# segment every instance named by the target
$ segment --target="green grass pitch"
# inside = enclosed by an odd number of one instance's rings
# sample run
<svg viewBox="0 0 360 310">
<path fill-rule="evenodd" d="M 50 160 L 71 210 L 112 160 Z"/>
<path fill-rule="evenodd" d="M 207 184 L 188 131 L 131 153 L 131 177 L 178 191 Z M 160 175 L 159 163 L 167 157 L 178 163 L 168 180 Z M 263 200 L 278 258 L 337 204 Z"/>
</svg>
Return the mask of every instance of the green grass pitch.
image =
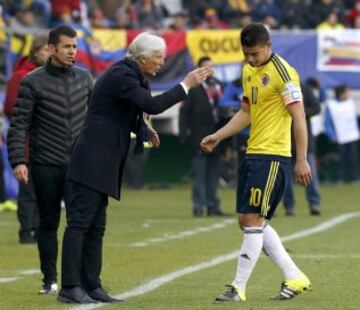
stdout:
<svg viewBox="0 0 360 310">
<path fill-rule="evenodd" d="M 312 281 L 312 290 L 289 301 L 281 302 L 268 299 L 277 294 L 282 280 L 282 274 L 268 257 L 261 257 L 247 286 L 247 302 L 243 304 L 233 304 L 219 305 L 213 304 L 214 297 L 223 292 L 224 284 L 232 282 L 237 262 L 236 257 L 210 267 L 180 275 L 152 290 L 151 281 L 189 267 L 208 262 L 217 257 L 232 253 L 240 248 L 242 236 L 234 218 L 207 217 L 194 219 L 191 214 L 190 199 L 190 191 L 188 187 L 177 187 L 169 190 L 157 191 L 124 191 L 121 203 L 111 200 L 108 210 L 107 230 L 105 235 L 102 280 L 104 285 L 114 295 L 124 294 L 150 282 L 150 290 L 128 298 L 125 304 L 108 305 L 101 307 L 108 309 L 167 309 L 175 310 L 192 309 L 196 310 L 229 309 L 272 309 L 276 310 L 319 309 L 333 310 L 346 309 L 360 309 L 360 216 L 355 216 L 327 230 L 286 242 L 285 246 L 294 258 L 296 262 Z M 57 303 L 55 296 L 41 296 L 37 294 L 41 280 L 36 246 L 18 244 L 17 235 L 18 225 L 15 213 L 1 212 L 0 217 L 0 310 L 55 309 L 74 309 L 74 307 Z M 284 237 L 316 226 L 346 213 L 360 212 L 360 184 L 325 186 L 321 188 L 323 214 L 318 217 L 310 216 L 304 198 L 304 190 L 296 186 L 297 208 L 295 217 L 285 217 L 282 205 L 278 207 L 277 216 L 270 222 L 280 235 Z M 222 189 L 220 193 L 223 207 L 227 212 L 233 212 L 235 201 L 235 189 Z M 58 237 L 61 242 L 64 226 L 64 211 Z"/>
</svg>

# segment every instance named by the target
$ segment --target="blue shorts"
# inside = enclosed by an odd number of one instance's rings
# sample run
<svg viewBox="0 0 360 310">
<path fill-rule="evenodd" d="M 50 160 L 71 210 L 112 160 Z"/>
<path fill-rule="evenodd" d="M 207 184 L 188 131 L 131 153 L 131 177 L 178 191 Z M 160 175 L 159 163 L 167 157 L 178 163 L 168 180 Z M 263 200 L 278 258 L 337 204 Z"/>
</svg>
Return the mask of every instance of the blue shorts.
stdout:
<svg viewBox="0 0 360 310">
<path fill-rule="evenodd" d="M 289 169 L 292 169 L 291 162 L 291 158 L 271 155 L 251 155 L 246 156 L 244 163 L 240 168 L 237 189 L 237 204 L 236 209 L 237 213 L 257 213 L 268 219 L 272 217 L 278 205 L 282 198 L 286 182 L 287 182 L 286 177 L 288 175 Z"/>
</svg>

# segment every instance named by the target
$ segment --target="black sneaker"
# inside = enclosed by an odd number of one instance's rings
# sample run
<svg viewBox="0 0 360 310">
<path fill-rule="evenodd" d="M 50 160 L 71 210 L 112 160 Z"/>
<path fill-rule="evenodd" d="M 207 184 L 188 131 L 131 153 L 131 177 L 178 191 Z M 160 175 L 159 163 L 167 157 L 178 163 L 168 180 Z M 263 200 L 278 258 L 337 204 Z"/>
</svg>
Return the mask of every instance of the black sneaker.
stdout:
<svg viewBox="0 0 360 310">
<path fill-rule="evenodd" d="M 235 286 L 231 285 L 225 285 L 226 289 L 224 293 L 225 294 L 220 295 L 214 299 L 216 303 L 225 302 L 241 302 L 246 300 L 245 293 L 236 288 Z"/>
<path fill-rule="evenodd" d="M 39 292 L 40 295 L 53 295 L 57 293 L 57 291 L 58 287 L 56 282 L 52 281 L 50 282 L 45 282 L 43 283 Z"/>
<path fill-rule="evenodd" d="M 95 300 L 100 302 L 107 303 L 124 302 L 125 300 L 112 297 L 109 295 L 108 294 L 103 287 L 100 287 L 96 289 L 91 291 L 89 291 L 87 292 L 90 297 Z"/>
</svg>

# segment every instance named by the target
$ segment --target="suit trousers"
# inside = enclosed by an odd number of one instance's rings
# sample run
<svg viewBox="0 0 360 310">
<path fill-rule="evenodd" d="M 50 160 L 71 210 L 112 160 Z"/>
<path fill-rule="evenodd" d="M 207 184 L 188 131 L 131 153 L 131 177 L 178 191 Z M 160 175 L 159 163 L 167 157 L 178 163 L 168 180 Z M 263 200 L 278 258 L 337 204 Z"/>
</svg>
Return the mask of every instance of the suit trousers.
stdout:
<svg viewBox="0 0 360 310">
<path fill-rule="evenodd" d="M 40 259 L 40 268 L 44 276 L 42 280 L 46 283 L 57 281 L 57 270 L 56 270 L 58 251 L 58 246 L 57 231 L 60 223 L 61 203 L 62 199 L 64 199 L 66 205 L 68 202 L 69 194 L 69 190 L 65 183 L 65 179 L 67 166 L 60 166 L 37 164 L 32 164 L 30 168 L 35 191 L 36 199 L 38 204 L 39 218 L 39 226 L 37 239 Z"/>
<path fill-rule="evenodd" d="M 66 210 L 67 220 L 67 224 L 63 241 L 62 264 L 62 288 L 79 286 L 88 291 L 101 287 L 100 276 L 102 264 L 102 246 L 106 223 L 106 209 L 108 202 L 108 196 L 83 185 L 69 181 L 67 181 L 71 190 L 71 198 Z"/>
</svg>

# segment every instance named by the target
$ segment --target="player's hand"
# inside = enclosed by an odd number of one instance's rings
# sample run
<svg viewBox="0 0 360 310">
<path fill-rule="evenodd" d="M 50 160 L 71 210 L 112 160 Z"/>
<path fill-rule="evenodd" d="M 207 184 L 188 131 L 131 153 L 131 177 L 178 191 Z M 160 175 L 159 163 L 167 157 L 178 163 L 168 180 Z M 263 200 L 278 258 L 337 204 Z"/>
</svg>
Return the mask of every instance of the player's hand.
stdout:
<svg viewBox="0 0 360 310">
<path fill-rule="evenodd" d="M 299 183 L 305 186 L 308 186 L 310 183 L 312 179 L 310 167 L 307 161 L 308 160 L 303 159 L 303 160 L 296 161 L 295 166 L 295 180 Z"/>
<path fill-rule="evenodd" d="M 150 143 L 154 146 L 152 147 L 158 148 L 160 145 L 160 140 L 158 134 L 153 128 L 149 126 L 148 128 L 150 139 Z"/>
<path fill-rule="evenodd" d="M 17 180 L 22 183 L 27 184 L 28 182 L 28 169 L 26 165 L 24 164 L 18 164 L 14 169 L 14 175 Z"/>
<path fill-rule="evenodd" d="M 214 72 L 212 66 L 203 66 L 205 67 L 198 68 L 194 70 L 187 74 L 187 75 L 183 81 L 184 84 L 190 89 L 199 85 L 204 81 L 210 76 L 213 76 Z"/>
<path fill-rule="evenodd" d="M 203 138 L 200 144 L 200 146 L 201 150 L 205 153 L 209 153 L 213 151 L 216 146 L 220 143 L 220 141 L 216 136 L 215 134 L 211 134 L 213 135 L 209 135 Z"/>
</svg>

